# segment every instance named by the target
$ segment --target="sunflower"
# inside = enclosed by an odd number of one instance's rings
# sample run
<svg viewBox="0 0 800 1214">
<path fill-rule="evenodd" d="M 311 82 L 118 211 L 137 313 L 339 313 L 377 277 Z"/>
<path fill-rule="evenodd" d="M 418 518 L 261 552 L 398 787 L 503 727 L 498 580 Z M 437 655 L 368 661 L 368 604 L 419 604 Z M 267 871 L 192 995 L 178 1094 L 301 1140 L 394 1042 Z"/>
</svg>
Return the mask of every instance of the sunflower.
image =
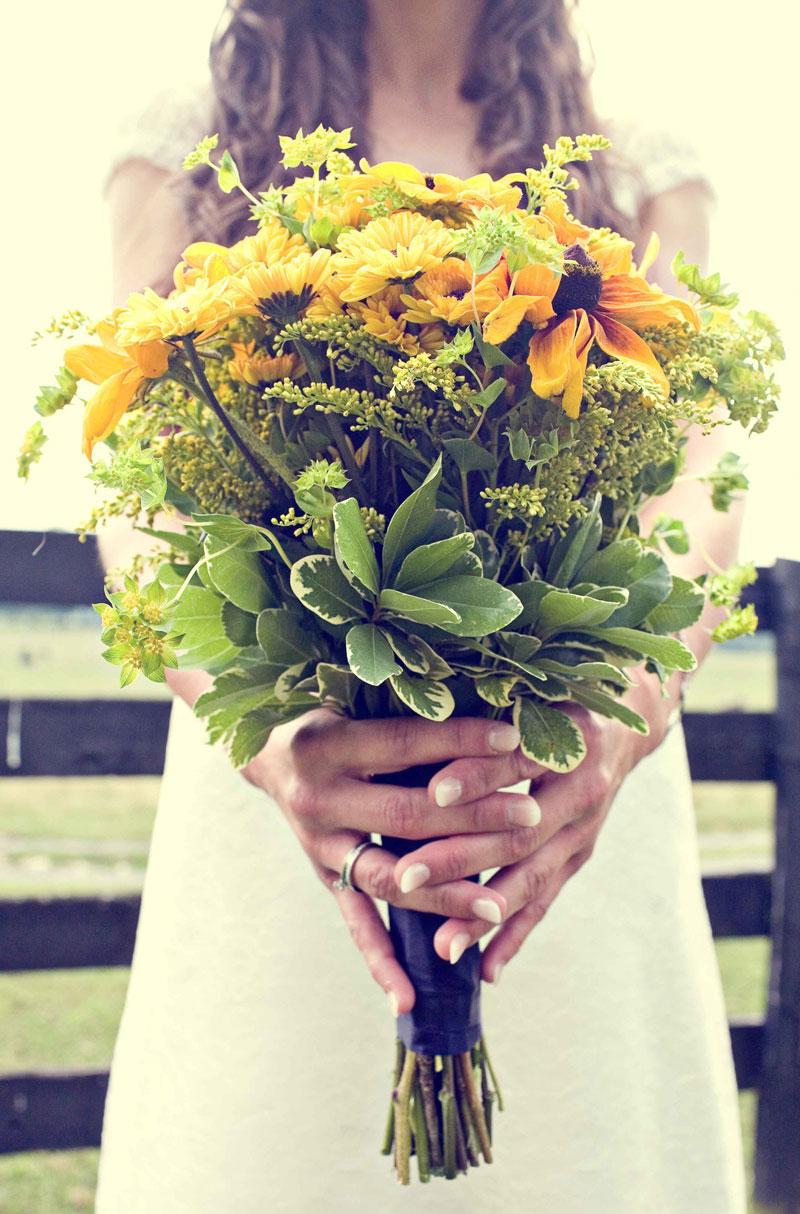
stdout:
<svg viewBox="0 0 800 1214">
<path fill-rule="evenodd" d="M 115 339 L 114 319 L 100 323 L 96 330 L 101 344 L 79 344 L 69 347 L 65 353 L 65 364 L 72 374 L 100 387 L 86 405 L 83 423 L 83 452 L 91 460 L 95 443 L 107 437 L 114 429 L 132 401 L 139 387 L 145 380 L 156 378 L 167 371 L 171 350 L 167 344 L 159 340 L 131 346 L 126 350 L 121 349 Z"/>
<path fill-rule="evenodd" d="M 234 314 L 237 294 L 231 288 L 232 280 L 227 276 L 213 282 L 200 278 L 184 289 L 173 291 L 165 299 L 148 287 L 143 292 L 130 295 L 124 307 L 117 311 L 117 342 L 122 348 L 153 341 L 172 341 L 183 336 L 192 336 L 196 342 L 203 342 L 215 334 Z"/>
<path fill-rule="evenodd" d="M 399 211 L 388 217 L 375 219 L 360 230 L 347 230 L 340 235 L 333 263 L 337 284 L 337 292 L 343 301 L 356 302 L 366 299 L 390 284 L 408 282 L 441 263 L 453 251 L 454 243 L 452 234 L 441 222 L 410 211 Z"/>
<path fill-rule="evenodd" d="M 492 311 L 508 292 L 508 275 L 504 261 L 476 280 L 474 296 L 472 290 L 472 272 L 463 260 L 451 256 L 435 268 L 424 273 L 414 282 L 413 293 L 400 295 L 406 309 L 403 317 L 407 322 L 420 324 L 440 319 L 451 325 L 467 323 L 476 316 L 482 318 Z"/>
<path fill-rule="evenodd" d="M 327 285 L 331 274 L 331 252 L 327 249 L 319 249 L 313 253 L 301 251 L 287 261 L 268 266 L 254 261 L 243 268 L 236 277 L 240 293 L 237 309 L 239 315 L 258 315 L 284 326 L 304 315 L 317 315 L 335 310 Z"/>
<path fill-rule="evenodd" d="M 498 180 L 493 179 L 488 173 L 481 173 L 465 179 L 442 173 L 427 176 L 408 163 L 387 161 L 372 165 L 365 159 L 361 159 L 360 166 L 367 188 L 373 189 L 377 186 L 393 185 L 404 195 L 413 200 L 418 206 L 457 223 L 464 223 L 473 212 L 488 206 L 507 212 L 514 211 L 519 205 L 522 195 L 511 174 Z"/>
<path fill-rule="evenodd" d="M 563 394 L 562 406 L 569 417 L 576 418 L 579 414 L 588 355 L 595 342 L 607 355 L 635 363 L 649 373 L 666 395 L 671 387 L 652 350 L 635 330 L 639 328 L 685 322 L 699 330 L 699 318 L 689 302 L 668 295 L 636 273 L 605 273 L 602 264 L 581 245 L 575 244 L 565 250 L 565 269 L 552 300 L 553 317 L 531 337 L 528 360 L 534 391 L 543 398 Z M 596 241 L 590 245 L 611 268 L 625 263 L 626 251 L 617 241 Z"/>
<path fill-rule="evenodd" d="M 233 356 L 227 365 L 231 378 L 254 387 L 281 379 L 294 377 L 302 368 L 299 358 L 293 353 L 276 356 L 272 356 L 263 351 L 257 351 L 255 342 L 231 344 Z"/>
</svg>

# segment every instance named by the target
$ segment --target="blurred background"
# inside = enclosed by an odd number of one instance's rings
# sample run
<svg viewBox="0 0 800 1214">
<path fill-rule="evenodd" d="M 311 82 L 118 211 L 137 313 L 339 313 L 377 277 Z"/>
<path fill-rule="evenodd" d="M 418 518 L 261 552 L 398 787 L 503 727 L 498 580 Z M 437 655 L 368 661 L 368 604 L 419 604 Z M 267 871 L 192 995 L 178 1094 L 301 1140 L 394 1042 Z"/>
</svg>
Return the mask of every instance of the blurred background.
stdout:
<svg viewBox="0 0 800 1214">
<path fill-rule="evenodd" d="M 15 457 L 39 384 L 51 382 L 59 357 L 56 343 L 31 346 L 31 334 L 68 307 L 99 315 L 110 303 L 109 239 L 101 186 L 119 129 L 160 90 L 204 79 L 207 48 L 220 0 L 137 0 L 135 7 L 113 0 L 41 1 L 6 16 L 7 60 L 2 77 L 6 187 L 3 399 L 0 411 L 0 530 L 31 530 L 31 549 L 46 529 L 70 529 L 88 514 L 89 493 L 79 449 L 79 413 L 69 408 L 51 422 L 49 447 L 27 486 L 16 479 Z M 581 19 L 595 62 L 597 112 L 666 130 L 693 142 L 717 193 L 710 264 L 739 290 L 744 304 L 769 311 L 782 329 L 790 355 L 782 371 L 784 411 L 767 435 L 752 441 L 747 452 L 752 491 L 741 555 L 764 566 L 779 556 L 800 558 L 794 510 L 786 507 L 800 431 L 794 406 L 797 372 L 793 356 L 796 277 L 782 227 L 789 152 L 786 124 L 796 53 L 782 2 L 762 0 L 757 8 L 724 0 L 672 0 L 669 5 L 628 0 L 582 0 Z M 141 887 L 157 793 L 157 776 L 0 779 L 0 899 L 42 895 L 136 893 Z M 0 974 L 0 1073 L 31 1068 L 106 1068 L 109 1062 L 127 981 L 126 968 Z M 0 607 L 0 696 L 6 699 L 115 695 L 116 673 L 98 659 L 97 631 L 91 611 Z M 770 867 L 772 856 L 772 788 L 767 784 L 733 785 L 712 782 L 696 786 L 700 843 L 705 866 Z M 92 1209 L 96 1151 L 0 1155 L 0 1211 L 6 1214 Z M 774 695 L 774 663 L 769 636 L 763 634 L 713 656 L 691 688 L 691 708 L 770 710 Z M 756 1015 L 764 1006 L 768 940 L 721 940 L 718 947 L 730 1013 Z M 748 1139 L 751 1133 L 752 1097 L 741 1097 Z M 125 694 L 153 697 L 153 685 L 136 685 Z"/>
</svg>

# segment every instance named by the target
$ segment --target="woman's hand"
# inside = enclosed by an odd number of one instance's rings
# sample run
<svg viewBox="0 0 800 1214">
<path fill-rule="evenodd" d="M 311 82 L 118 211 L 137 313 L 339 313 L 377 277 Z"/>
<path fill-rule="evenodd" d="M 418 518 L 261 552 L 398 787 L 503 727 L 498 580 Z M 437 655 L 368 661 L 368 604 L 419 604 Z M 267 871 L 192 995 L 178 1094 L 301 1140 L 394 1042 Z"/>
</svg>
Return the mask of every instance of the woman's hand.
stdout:
<svg viewBox="0 0 800 1214">
<path fill-rule="evenodd" d="M 322 882 L 331 890 L 349 850 L 372 832 L 416 840 L 445 836 L 461 839 L 527 838 L 540 813 L 535 801 L 526 795 L 497 791 L 503 786 L 540 773 L 542 769 L 524 759 L 518 749 L 519 733 L 513 726 L 498 721 L 459 717 L 438 724 L 410 717 L 355 722 L 323 707 L 274 729 L 264 749 L 242 770 L 246 778 L 276 799 Z M 443 877 L 425 888 L 401 887 L 395 880 L 396 857 L 383 848 L 368 848 L 358 857 L 352 877 L 359 889 L 334 891 L 343 916 L 374 977 L 390 997 L 394 1010 L 408 1011 L 414 1003 L 413 987 L 394 956 L 391 941 L 371 898 L 420 911 L 432 911 L 467 923 L 501 924 L 508 908 L 502 890 L 480 886 L 465 879 Z M 427 789 L 370 783 L 370 776 L 428 763 L 445 762 L 456 755 L 459 761 L 438 773 L 439 798 L 430 798 Z M 468 796 L 452 797 L 453 783 L 465 762 L 470 764 L 470 778 L 480 784 Z"/>
<path fill-rule="evenodd" d="M 625 700 L 650 722 L 650 734 L 645 738 L 617 722 L 591 714 L 575 705 L 564 708 L 580 725 L 587 742 L 587 755 L 571 774 L 544 773 L 534 786 L 541 813 L 540 823 L 523 830 L 439 839 L 398 860 L 394 875 L 401 888 L 432 888 L 438 882 L 451 881 L 494 868 L 500 869 L 483 888 L 502 895 L 508 910 L 502 925 L 482 955 L 483 980 L 498 982 L 503 966 L 516 954 L 533 928 L 539 923 L 568 879 L 590 858 L 602 826 L 618 790 L 628 772 L 663 739 L 675 694 L 664 700 L 655 679 L 647 675 Z M 511 756 L 493 760 L 493 769 L 465 758 L 432 778 L 428 791 L 433 801 L 452 798 L 461 804 L 519 779 L 520 762 Z M 453 917 L 440 927 L 433 941 L 438 955 L 455 963 L 466 949 L 492 928 L 485 922 Z"/>
</svg>

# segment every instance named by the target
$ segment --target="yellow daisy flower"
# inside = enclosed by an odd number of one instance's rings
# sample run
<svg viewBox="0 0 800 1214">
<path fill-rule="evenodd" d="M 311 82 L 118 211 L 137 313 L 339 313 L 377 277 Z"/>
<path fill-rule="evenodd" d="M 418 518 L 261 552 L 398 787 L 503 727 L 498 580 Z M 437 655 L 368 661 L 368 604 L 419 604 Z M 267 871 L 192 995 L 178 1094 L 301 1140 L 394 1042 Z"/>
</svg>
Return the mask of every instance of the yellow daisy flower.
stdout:
<svg viewBox="0 0 800 1214">
<path fill-rule="evenodd" d="M 388 217 L 375 219 L 360 230 L 347 230 L 339 236 L 338 251 L 334 254 L 333 267 L 337 282 L 337 292 L 342 300 L 349 302 L 364 300 L 390 284 L 407 282 L 442 262 L 453 250 L 453 236 L 441 222 L 410 211 L 400 211 Z"/>
<path fill-rule="evenodd" d="M 442 173 L 426 176 L 409 163 L 387 161 L 372 165 L 363 158 L 359 163 L 365 183 L 372 189 L 377 185 L 394 185 L 419 205 L 436 213 L 441 210 L 442 216 L 461 222 L 474 212 L 488 206 L 507 212 L 515 210 L 521 201 L 522 193 L 511 174 L 495 181 L 488 173 L 481 173 L 465 179 Z"/>
<path fill-rule="evenodd" d="M 400 286 L 394 285 L 375 295 L 363 303 L 356 303 L 351 309 L 362 321 L 367 331 L 380 340 L 408 354 L 420 353 L 420 347 L 417 336 L 407 331 L 406 319 L 403 315 L 403 306 Z"/>
<path fill-rule="evenodd" d="M 508 274 L 504 261 L 477 279 L 473 299 L 472 288 L 472 271 L 462 259 L 449 257 L 439 266 L 425 273 L 414 282 L 413 293 L 400 296 L 407 307 L 403 317 L 407 322 L 419 324 L 441 319 L 453 326 L 470 322 L 476 315 L 481 319 L 494 309 L 508 292 Z"/>
<path fill-rule="evenodd" d="M 191 335 L 197 343 L 204 341 L 215 334 L 235 313 L 236 294 L 231 285 L 231 279 L 226 277 L 212 283 L 199 279 L 182 290 L 173 292 L 165 299 L 148 287 L 141 293 L 133 293 L 117 314 L 117 342 L 122 348 L 156 340 L 169 341 Z"/>
<path fill-rule="evenodd" d="M 246 237 L 231 246 L 226 246 L 203 241 L 195 242 L 187 247 L 182 254 L 183 262 L 189 271 L 215 282 L 221 268 L 223 273 L 235 273 L 254 261 L 272 266 L 307 250 L 308 246 L 300 235 L 290 233 L 278 219 L 271 219 L 254 234 Z"/>
<path fill-rule="evenodd" d="M 233 356 L 227 365 L 229 373 L 233 379 L 255 387 L 263 383 L 270 383 L 280 379 L 292 377 L 303 369 L 300 360 L 294 353 L 272 356 L 264 352 L 257 352 L 255 342 L 249 343 L 231 343 Z"/>
<path fill-rule="evenodd" d="M 283 325 L 297 319 L 302 315 L 315 315 L 332 310 L 326 287 L 331 275 L 331 253 L 327 248 L 313 252 L 300 252 L 286 261 L 270 266 L 255 261 L 240 271 L 236 279 L 240 292 L 237 310 L 240 315 L 259 315 Z"/>
</svg>

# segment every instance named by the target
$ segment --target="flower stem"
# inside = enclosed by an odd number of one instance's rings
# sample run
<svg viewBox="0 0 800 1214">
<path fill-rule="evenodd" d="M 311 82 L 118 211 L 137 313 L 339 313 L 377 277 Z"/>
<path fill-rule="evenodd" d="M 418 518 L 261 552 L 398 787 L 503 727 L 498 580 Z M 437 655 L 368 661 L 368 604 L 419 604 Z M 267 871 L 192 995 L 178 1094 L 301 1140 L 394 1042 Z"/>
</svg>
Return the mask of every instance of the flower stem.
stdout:
<svg viewBox="0 0 800 1214">
<path fill-rule="evenodd" d="M 416 1054 L 409 1049 L 405 1057 L 401 1077 L 396 1092 L 396 1103 L 395 1114 L 396 1168 L 401 1185 L 410 1185 L 410 1164 L 411 1142 L 410 1108 L 411 1092 L 416 1072 Z"/>
<path fill-rule="evenodd" d="M 468 1110 L 473 1123 L 483 1157 L 487 1163 L 492 1163 L 492 1154 L 490 1138 L 488 1128 L 475 1084 L 471 1059 L 469 1054 L 460 1054 L 456 1061 L 456 1066 L 460 1069 Z"/>
</svg>

